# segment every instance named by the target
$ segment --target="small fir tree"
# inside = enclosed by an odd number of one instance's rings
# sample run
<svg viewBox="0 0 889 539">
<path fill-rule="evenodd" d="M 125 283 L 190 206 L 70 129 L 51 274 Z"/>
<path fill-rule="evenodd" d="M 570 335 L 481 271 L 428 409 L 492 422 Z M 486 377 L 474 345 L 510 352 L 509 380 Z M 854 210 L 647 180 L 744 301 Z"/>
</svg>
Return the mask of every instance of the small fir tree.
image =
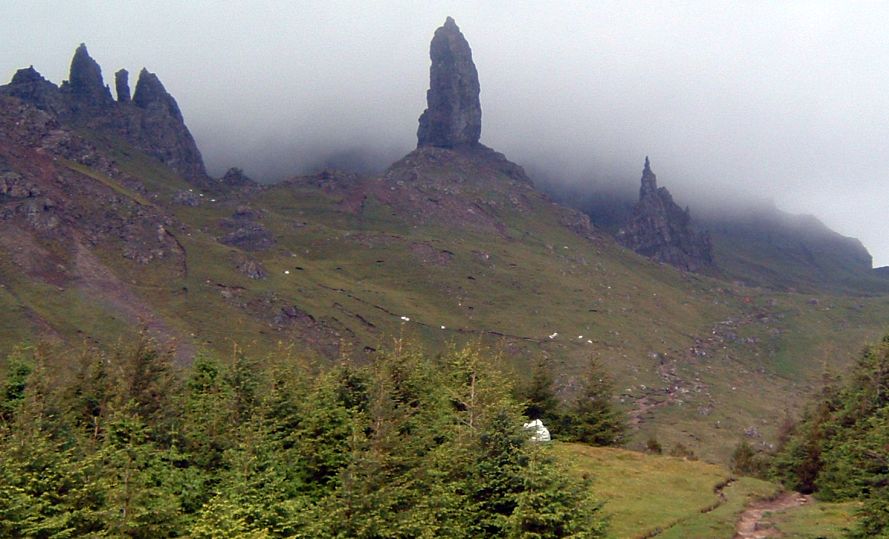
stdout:
<svg viewBox="0 0 889 539">
<path fill-rule="evenodd" d="M 601 446 L 619 445 L 623 442 L 626 430 L 626 422 L 624 414 L 612 405 L 613 383 L 596 357 L 591 357 L 583 377 L 579 393 L 574 402 L 567 417 L 567 431 L 571 438 L 580 442 Z"/>
</svg>

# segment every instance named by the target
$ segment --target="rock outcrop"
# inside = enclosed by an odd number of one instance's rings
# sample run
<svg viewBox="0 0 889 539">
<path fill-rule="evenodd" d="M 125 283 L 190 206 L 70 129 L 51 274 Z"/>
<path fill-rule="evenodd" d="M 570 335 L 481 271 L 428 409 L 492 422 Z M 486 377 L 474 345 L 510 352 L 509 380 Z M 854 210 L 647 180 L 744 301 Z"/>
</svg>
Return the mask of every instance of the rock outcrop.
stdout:
<svg viewBox="0 0 889 539">
<path fill-rule="evenodd" d="M 432 62 L 430 70 L 430 87 L 427 93 L 427 108 L 419 118 L 418 139 L 418 147 L 432 146 L 449 148 L 478 145 L 481 131 L 481 110 L 479 98 L 480 89 L 477 71 L 472 59 L 472 54 L 468 43 L 452 18 L 448 17 L 443 25 L 436 30 L 430 46 L 430 57 Z"/>
<path fill-rule="evenodd" d="M 639 199 L 628 222 L 621 228 L 617 235 L 618 240 L 625 246 L 646 257 L 672 265 L 685 271 L 698 272 L 713 266 L 712 246 L 708 234 L 695 230 L 692 224 L 689 209 L 683 209 L 675 203 L 669 191 L 663 187 L 658 188 L 656 176 L 651 169 L 646 156 L 641 183 Z"/>
<path fill-rule="evenodd" d="M 69 79 L 59 87 L 44 78 L 32 67 L 18 70 L 10 83 L 0 87 L 0 94 L 19 98 L 54 116 L 61 122 L 70 126 L 102 130 L 119 137 L 159 160 L 192 182 L 203 187 L 218 185 L 207 176 L 201 155 L 175 100 L 166 90 L 156 75 L 143 68 L 131 99 L 127 71 L 123 69 L 115 73 L 115 87 L 118 99 L 114 101 L 109 87 L 104 84 L 100 66 L 89 54 L 85 45 L 81 44 L 77 49 L 72 60 Z"/>
<path fill-rule="evenodd" d="M 46 79 L 31 66 L 19 70 L 14 74 L 10 83 L 4 86 L 0 86 L 0 94 L 18 98 L 34 105 L 38 108 L 57 116 L 64 114 L 69 109 L 58 87 Z"/>
<path fill-rule="evenodd" d="M 131 102 L 140 113 L 122 126 L 122 132 L 131 143 L 152 155 L 188 179 L 206 182 L 207 176 L 202 157 L 192 136 L 185 124 L 183 117 L 176 101 L 166 90 L 157 76 L 143 68 L 140 73 Z"/>
<path fill-rule="evenodd" d="M 220 181 L 226 188 L 237 191 L 248 192 L 252 191 L 258 188 L 258 184 L 253 179 L 246 175 L 242 169 L 236 167 L 232 167 L 224 174 Z"/>
</svg>

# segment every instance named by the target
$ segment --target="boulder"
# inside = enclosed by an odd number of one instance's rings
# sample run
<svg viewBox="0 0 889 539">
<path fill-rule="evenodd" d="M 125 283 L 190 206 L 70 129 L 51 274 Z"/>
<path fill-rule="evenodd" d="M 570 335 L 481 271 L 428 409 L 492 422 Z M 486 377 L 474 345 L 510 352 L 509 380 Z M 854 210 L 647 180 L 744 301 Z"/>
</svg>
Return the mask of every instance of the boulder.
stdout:
<svg viewBox="0 0 889 539">
<path fill-rule="evenodd" d="M 201 202 L 199 197 L 195 192 L 188 190 L 190 191 L 181 191 L 177 192 L 173 198 L 173 202 L 180 205 L 191 207 L 195 207 L 200 206 Z"/>
<path fill-rule="evenodd" d="M 224 236 L 219 240 L 224 244 L 237 247 L 246 251 L 257 251 L 267 249 L 275 243 L 275 238 L 264 226 L 258 223 L 249 222 L 240 224 L 240 226 L 233 227 L 228 221 L 223 226 L 227 228 L 235 228 L 230 232 Z"/>
<path fill-rule="evenodd" d="M 251 191 L 258 187 L 258 185 L 255 181 L 245 174 L 243 170 L 236 167 L 231 167 L 224 175 L 220 180 L 220 181 L 225 187 L 242 191 Z"/>
<path fill-rule="evenodd" d="M 242 259 L 237 265 L 237 270 L 251 279 L 258 280 L 267 278 L 267 272 L 263 265 L 257 261 L 249 259 Z"/>
</svg>

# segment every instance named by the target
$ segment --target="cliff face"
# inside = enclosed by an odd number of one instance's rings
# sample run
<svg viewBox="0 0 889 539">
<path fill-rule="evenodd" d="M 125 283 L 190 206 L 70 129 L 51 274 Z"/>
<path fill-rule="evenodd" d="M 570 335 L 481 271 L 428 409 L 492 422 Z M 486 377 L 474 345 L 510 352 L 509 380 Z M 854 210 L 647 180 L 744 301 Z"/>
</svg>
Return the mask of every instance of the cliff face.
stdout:
<svg viewBox="0 0 889 539">
<path fill-rule="evenodd" d="M 481 110 L 479 98 L 480 88 L 477 71 L 472 59 L 472 54 L 468 43 L 452 18 L 448 17 L 444 25 L 436 30 L 430 48 L 430 57 L 432 62 L 430 70 L 430 87 L 427 93 L 427 108 L 419 118 L 418 139 L 418 147 L 432 146 L 449 148 L 463 146 L 470 146 L 478 144 L 481 131 Z"/>
<path fill-rule="evenodd" d="M 134 146 L 146 152 L 194 183 L 205 184 L 209 182 L 201 155 L 185 123 L 176 101 L 166 90 L 156 75 L 143 69 L 140 73 L 135 92 L 131 100 L 126 69 L 115 73 L 116 102 L 112 97 L 110 89 L 104 83 L 100 66 L 89 54 L 85 45 L 81 44 L 77 49 L 72 60 L 69 77 L 60 87 L 45 79 L 32 67 L 18 70 L 9 84 L 0 87 L 0 94 L 19 98 L 51 114 L 64 124 L 102 130 L 121 137 Z"/>
<path fill-rule="evenodd" d="M 656 176 L 651 169 L 649 161 L 646 157 L 641 183 L 639 200 L 626 224 L 621 228 L 617 235 L 618 240 L 625 246 L 642 255 L 658 261 L 667 263 L 685 271 L 697 272 L 713 266 L 712 246 L 708 234 L 694 230 L 688 209 L 683 209 L 675 203 L 669 191 L 663 187 L 658 188 Z"/>
<path fill-rule="evenodd" d="M 116 108 L 124 110 L 122 117 L 126 121 L 118 125 L 118 129 L 129 142 L 157 158 L 162 162 L 188 179 L 195 180 L 205 179 L 207 176 L 202 157 L 190 132 L 187 128 L 177 102 L 166 90 L 157 76 L 143 68 L 140 72 L 131 103 L 123 102 Z"/>
</svg>

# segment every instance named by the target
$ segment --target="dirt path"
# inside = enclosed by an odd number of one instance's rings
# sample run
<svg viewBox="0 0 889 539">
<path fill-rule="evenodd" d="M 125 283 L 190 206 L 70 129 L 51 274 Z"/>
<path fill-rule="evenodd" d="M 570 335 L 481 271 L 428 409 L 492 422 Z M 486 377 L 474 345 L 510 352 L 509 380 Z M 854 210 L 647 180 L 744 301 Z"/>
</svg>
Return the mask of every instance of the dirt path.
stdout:
<svg viewBox="0 0 889 539">
<path fill-rule="evenodd" d="M 807 504 L 810 500 L 810 496 L 804 495 L 797 492 L 785 492 L 774 499 L 754 502 L 747 506 L 736 524 L 736 532 L 733 539 L 763 539 L 783 536 L 779 530 L 769 525 L 764 519 L 765 514 L 771 512 L 781 512 Z"/>
</svg>

